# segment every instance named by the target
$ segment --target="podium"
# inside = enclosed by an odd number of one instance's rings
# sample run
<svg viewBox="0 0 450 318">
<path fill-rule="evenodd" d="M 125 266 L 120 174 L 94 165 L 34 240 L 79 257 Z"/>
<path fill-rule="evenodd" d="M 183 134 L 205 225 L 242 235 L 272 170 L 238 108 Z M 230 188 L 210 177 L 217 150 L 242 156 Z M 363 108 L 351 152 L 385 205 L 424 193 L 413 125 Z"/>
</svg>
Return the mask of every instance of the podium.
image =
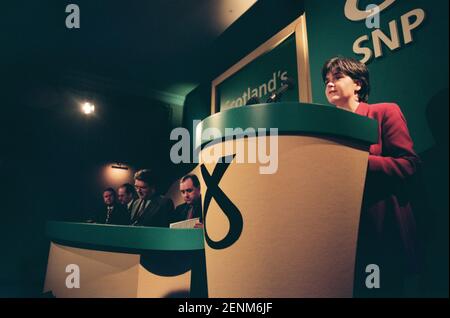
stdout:
<svg viewBox="0 0 450 318">
<path fill-rule="evenodd" d="M 44 293 L 50 293 L 56 297 L 124 297 L 131 298 L 144 297 L 149 298 L 170 297 L 207 297 L 205 273 L 203 241 L 203 234 L 201 230 L 193 229 L 178 229 L 174 230 L 166 228 L 121 226 L 109 225 L 62 222 L 48 222 L 46 232 L 51 241 L 44 289 Z"/>
<path fill-rule="evenodd" d="M 196 137 L 200 164 L 192 171 L 200 178 L 203 205 L 204 229 L 173 229 L 53 222 L 48 223 L 47 232 L 51 242 L 44 292 L 51 292 L 58 297 L 226 297 L 245 298 L 262 297 L 352 297 L 358 228 L 370 145 L 378 141 L 377 121 L 329 106 L 295 103 L 277 103 L 256 105 L 231 109 L 208 117 L 197 126 Z M 65 271 L 71 263 L 79 267 L 80 288 L 67 288 L 73 274 Z M 175 182 L 167 194 L 179 202 L 179 182 Z M 277 134 L 263 133 L 258 128 L 277 128 Z"/>
<path fill-rule="evenodd" d="M 205 225 L 205 248 L 209 297 L 352 297 L 355 257 L 359 221 L 370 145 L 377 142 L 378 135 L 376 121 L 330 106 L 294 103 L 276 103 L 240 107 L 212 115 L 201 122 L 196 129 L 200 164 L 193 172 L 202 177 L 202 191 Z M 242 148 L 249 157 L 255 144 L 268 154 L 271 147 L 277 152 L 276 172 L 262 175 L 260 168 L 269 164 L 250 162 L 237 163 L 237 159 Z M 245 134 L 246 128 L 262 128 L 278 128 L 278 135 L 271 143 L 270 136 Z M 228 163 L 216 163 L 225 157 L 233 160 Z M 243 132 L 226 129 L 242 127 Z"/>
</svg>

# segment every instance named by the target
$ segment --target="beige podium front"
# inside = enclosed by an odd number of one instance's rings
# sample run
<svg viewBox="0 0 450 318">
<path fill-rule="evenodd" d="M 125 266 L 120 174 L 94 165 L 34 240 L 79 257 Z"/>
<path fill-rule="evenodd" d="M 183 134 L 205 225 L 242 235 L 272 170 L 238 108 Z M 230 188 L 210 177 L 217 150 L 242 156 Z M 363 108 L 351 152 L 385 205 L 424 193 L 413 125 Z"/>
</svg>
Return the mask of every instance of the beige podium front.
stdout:
<svg viewBox="0 0 450 318">
<path fill-rule="evenodd" d="M 365 180 L 369 145 L 377 141 L 376 121 L 328 106 L 292 103 L 280 103 L 238 108 L 213 115 L 202 122 L 197 130 L 197 138 L 201 138 L 200 166 L 193 171 L 203 177 L 202 190 L 205 225 L 205 249 L 209 297 L 352 297 L 355 257 L 359 219 Z M 265 140 L 268 148 L 278 146 L 277 169 L 274 174 L 261 174 L 260 167 L 269 164 L 249 163 L 237 163 L 237 142 L 246 149 Z M 278 128 L 277 144 L 268 145 L 270 137 L 264 136 L 237 137 L 233 140 L 210 138 L 208 128 L 219 129 L 226 136 L 225 127 Z M 220 158 L 229 155 L 236 155 L 228 166 L 223 163 L 211 163 L 210 157 Z M 221 170 L 226 170 L 221 177 L 213 177 L 215 169 Z"/>
<path fill-rule="evenodd" d="M 206 297 L 206 281 L 204 274 L 203 231 L 195 229 L 178 229 L 106 225 L 62 222 L 47 222 L 47 234 L 51 239 L 49 256 L 45 281 L 44 292 L 59 298 L 88 297 L 155 298 Z"/>
</svg>

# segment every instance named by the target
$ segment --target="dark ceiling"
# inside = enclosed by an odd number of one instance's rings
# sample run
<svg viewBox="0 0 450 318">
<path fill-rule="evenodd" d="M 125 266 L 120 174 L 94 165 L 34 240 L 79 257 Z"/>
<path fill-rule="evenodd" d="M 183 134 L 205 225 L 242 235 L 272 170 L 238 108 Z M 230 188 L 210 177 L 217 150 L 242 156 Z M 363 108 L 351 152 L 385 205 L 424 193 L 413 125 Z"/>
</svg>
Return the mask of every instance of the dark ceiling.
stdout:
<svg viewBox="0 0 450 318">
<path fill-rule="evenodd" d="M 185 96 L 202 79 L 202 68 L 198 68 L 199 63 L 203 61 L 211 45 L 219 36 L 226 29 L 253 4 L 255 0 L 135 0 L 128 1 L 98 0 L 79 0 L 73 1 L 41 0 L 39 1 L 12 1 L 8 4 L 2 4 L 0 25 L 2 47 L 0 65 L 3 75 L 1 86 L 11 94 L 25 97 L 27 102 L 39 107 L 46 107 L 39 102 L 50 103 L 56 87 L 73 92 L 91 91 L 96 93 L 109 94 L 117 90 L 149 96 L 156 92 Z M 80 29 L 66 29 L 65 21 L 68 14 L 64 11 L 69 3 L 76 3 L 80 9 Z"/>
</svg>

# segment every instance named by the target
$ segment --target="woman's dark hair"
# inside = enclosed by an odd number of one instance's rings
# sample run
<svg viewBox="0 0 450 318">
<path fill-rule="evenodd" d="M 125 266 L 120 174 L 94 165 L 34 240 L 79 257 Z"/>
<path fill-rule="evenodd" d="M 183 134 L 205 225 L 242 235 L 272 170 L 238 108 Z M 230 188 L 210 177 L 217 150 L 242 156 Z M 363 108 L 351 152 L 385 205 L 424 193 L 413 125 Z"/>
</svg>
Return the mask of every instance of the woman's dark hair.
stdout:
<svg viewBox="0 0 450 318">
<path fill-rule="evenodd" d="M 367 102 L 370 91 L 370 87 L 369 74 L 368 69 L 366 65 L 356 60 L 351 58 L 339 57 L 334 57 L 325 62 L 322 69 L 322 78 L 325 83 L 326 81 L 327 74 L 331 73 L 333 75 L 341 74 L 349 76 L 353 80 L 357 82 L 362 88 L 357 92 L 359 100 L 363 102 Z"/>
</svg>

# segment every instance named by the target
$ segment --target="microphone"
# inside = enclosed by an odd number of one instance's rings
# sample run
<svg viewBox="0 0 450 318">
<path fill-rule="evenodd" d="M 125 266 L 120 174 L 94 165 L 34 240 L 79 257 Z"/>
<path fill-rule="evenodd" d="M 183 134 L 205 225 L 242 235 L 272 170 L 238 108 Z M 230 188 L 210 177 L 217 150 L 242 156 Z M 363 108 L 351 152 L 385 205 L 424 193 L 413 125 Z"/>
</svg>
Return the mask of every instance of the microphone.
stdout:
<svg viewBox="0 0 450 318">
<path fill-rule="evenodd" d="M 271 93 L 271 94 L 266 101 L 266 103 L 278 102 L 283 94 L 285 92 L 288 90 L 293 88 L 294 87 L 294 83 L 292 79 L 288 77 L 284 80 L 281 81 L 281 87 L 276 90 L 275 92 Z"/>
</svg>

